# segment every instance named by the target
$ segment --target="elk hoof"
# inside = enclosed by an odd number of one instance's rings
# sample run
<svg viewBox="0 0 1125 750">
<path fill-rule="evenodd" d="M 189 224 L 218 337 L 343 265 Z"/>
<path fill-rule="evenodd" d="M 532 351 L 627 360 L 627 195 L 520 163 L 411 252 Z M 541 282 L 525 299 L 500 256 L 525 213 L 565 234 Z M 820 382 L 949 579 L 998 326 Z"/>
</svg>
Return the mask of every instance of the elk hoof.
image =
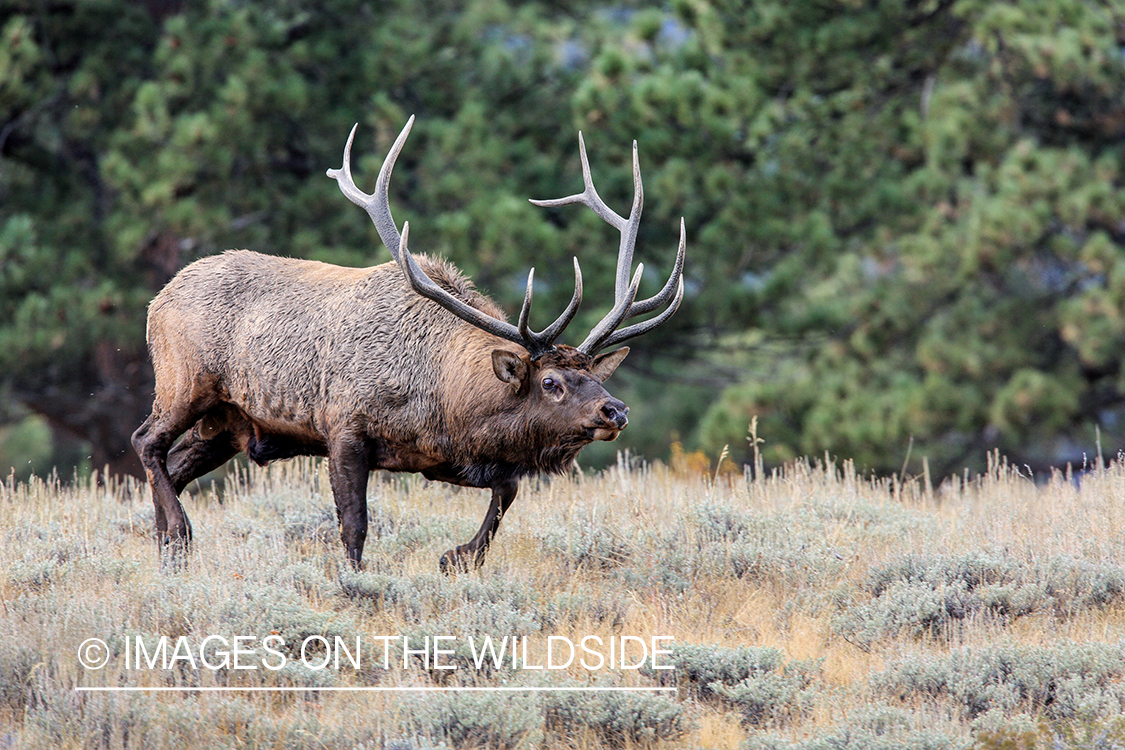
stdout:
<svg viewBox="0 0 1125 750">
<path fill-rule="evenodd" d="M 190 551 L 190 543 L 188 538 L 178 537 L 166 533 L 158 535 L 158 548 L 162 572 L 169 573 L 178 573 L 186 570 L 188 566 L 188 559 Z"/>
<path fill-rule="evenodd" d="M 468 572 L 472 567 L 469 562 L 469 556 L 452 549 L 443 554 L 439 561 L 439 568 L 442 574 L 451 575 Z"/>
</svg>

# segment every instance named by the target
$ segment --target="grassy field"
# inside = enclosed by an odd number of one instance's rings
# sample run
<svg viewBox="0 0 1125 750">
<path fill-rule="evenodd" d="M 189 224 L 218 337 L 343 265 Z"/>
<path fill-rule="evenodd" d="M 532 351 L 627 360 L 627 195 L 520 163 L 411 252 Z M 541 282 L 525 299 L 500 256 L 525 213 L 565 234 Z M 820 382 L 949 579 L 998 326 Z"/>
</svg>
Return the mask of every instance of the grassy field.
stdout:
<svg viewBox="0 0 1125 750">
<path fill-rule="evenodd" d="M 184 498 L 197 538 L 188 572 L 162 572 L 150 534 L 153 512 L 146 487 L 131 483 L 10 482 L 0 488 L 0 748 L 244 748 L 610 747 L 797 748 L 1122 747 L 1125 743 L 1125 489 L 1125 468 L 1119 462 L 1074 476 L 1031 477 L 997 459 L 985 477 L 931 487 L 924 480 L 869 480 L 846 465 L 796 464 L 766 477 L 641 466 L 525 484 L 481 571 L 447 577 L 436 571 L 440 552 L 474 534 L 488 497 L 411 477 L 377 477 L 371 486 L 371 527 L 362 574 L 344 566 L 326 473 L 321 463 L 299 460 L 237 474 Z M 494 646 L 517 644 L 517 658 L 481 659 L 486 635 Z"/>
</svg>

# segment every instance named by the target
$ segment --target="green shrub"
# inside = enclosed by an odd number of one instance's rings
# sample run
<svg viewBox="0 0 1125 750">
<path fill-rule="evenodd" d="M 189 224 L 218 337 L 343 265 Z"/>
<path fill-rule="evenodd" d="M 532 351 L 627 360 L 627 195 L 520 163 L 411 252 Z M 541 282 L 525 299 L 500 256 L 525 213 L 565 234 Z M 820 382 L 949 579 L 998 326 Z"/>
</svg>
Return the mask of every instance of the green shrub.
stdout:
<svg viewBox="0 0 1125 750">
<path fill-rule="evenodd" d="M 877 643 L 906 633 L 913 637 L 927 636 L 945 638 L 954 633 L 958 625 L 984 616 L 1002 624 L 1035 612 L 1047 612 L 1063 618 L 1125 599 L 1125 568 L 1069 557 L 1055 557 L 1036 564 L 1023 563 L 1008 557 L 976 553 L 962 556 L 906 557 L 872 571 L 864 588 L 872 599 L 846 607 L 833 623 L 836 633 L 865 650 Z"/>
<path fill-rule="evenodd" d="M 302 504 L 281 508 L 285 540 L 290 543 L 308 541 L 324 544 L 338 543 L 339 535 L 339 528 L 333 505 L 327 504 L 313 504 L 306 501 Z"/>
<path fill-rule="evenodd" d="M 846 720 L 840 725 L 807 739 L 795 741 L 789 738 L 765 733 L 752 734 L 742 746 L 742 750 L 960 750 L 969 746 L 968 740 L 950 737 L 926 728 L 923 720 L 906 711 L 886 706 L 873 706 L 849 711 Z"/>
<path fill-rule="evenodd" d="M 877 568 L 869 574 L 866 588 L 877 598 L 898 582 L 933 584 L 957 584 L 970 591 L 1013 580 L 1019 577 L 1020 565 L 1013 560 L 980 553 L 974 553 L 960 557 L 934 557 L 908 556 L 892 563 Z"/>
<path fill-rule="evenodd" d="M 94 694 L 55 696 L 29 715 L 27 722 L 15 740 L 15 747 L 152 748 L 203 747 L 234 748 L 240 747 L 267 748 L 274 750 L 302 750 L 327 747 L 382 747 L 377 731 L 360 723 L 346 727 L 326 726 L 317 718 L 314 705 L 293 703 L 283 712 L 263 710 L 259 701 L 239 696 L 186 696 L 176 701 L 161 700 L 151 695 Z"/>
<path fill-rule="evenodd" d="M 449 548 L 456 540 L 470 537 L 475 530 L 471 528 L 472 520 L 446 516 L 427 519 L 425 523 L 409 517 L 394 517 L 382 510 L 372 509 L 370 513 L 368 535 L 365 551 L 365 561 L 368 568 L 376 571 L 401 572 L 403 560 L 416 551 L 434 546 L 435 564 L 440 551 Z"/>
<path fill-rule="evenodd" d="M 160 737 L 169 733 L 169 728 L 159 726 L 159 711 L 151 696 L 106 693 L 82 695 L 72 690 L 65 691 L 57 687 L 44 689 L 38 702 L 27 714 L 27 721 L 15 746 L 40 747 L 150 747 L 158 745 Z"/>
<path fill-rule="evenodd" d="M 1120 715 L 1125 709 L 1125 644 L 1063 643 L 1049 647 L 1025 647 L 1005 646 L 980 649 L 962 648 L 942 657 L 910 656 L 874 678 L 876 687 L 889 696 L 904 700 L 919 697 L 935 702 L 951 700 L 965 718 L 971 721 L 993 709 L 1008 714 L 1023 712 L 1059 721 L 1090 720 Z"/>
<path fill-rule="evenodd" d="M 470 693 L 461 692 L 432 695 L 418 701 L 412 715 L 416 731 L 424 737 L 444 741 L 455 747 L 473 747 L 480 746 L 502 750 L 516 750 L 520 748 L 537 748 L 543 745 L 544 729 L 544 713 L 541 697 L 536 694 L 522 694 Z"/>
<path fill-rule="evenodd" d="M 1125 567 L 1066 556 L 1056 556 L 1036 566 L 1037 577 L 1056 614 L 1061 617 L 1070 617 L 1084 610 L 1118 604 L 1125 599 Z"/>
<path fill-rule="evenodd" d="M 682 705 L 663 696 L 636 692 L 613 692 L 609 693 L 555 693 L 546 701 L 546 729 L 565 737 L 573 737 L 585 730 L 593 732 L 602 742 L 612 747 L 640 743 L 650 743 L 657 740 L 674 741 L 683 736 L 690 727 Z"/>
<path fill-rule="evenodd" d="M 582 593 L 563 592 L 555 595 L 546 607 L 544 627 L 555 626 L 560 623 L 574 623 L 587 620 L 607 626 L 616 633 L 626 622 L 632 602 L 621 589 L 615 589 L 600 596 Z"/>
<path fill-rule="evenodd" d="M 704 699 L 719 699 L 738 709 L 745 724 L 755 726 L 784 723 L 803 714 L 811 705 L 816 693 L 812 685 L 819 672 L 819 665 L 799 662 L 784 663 L 779 649 L 746 647 L 738 648 L 675 643 L 667 660 L 675 668 L 671 670 L 640 669 L 642 673 L 665 684 L 673 681 L 691 695 Z"/>
<path fill-rule="evenodd" d="M 611 571 L 625 564 L 634 553 L 634 543 L 623 537 L 617 529 L 605 526 L 598 528 L 587 525 L 582 525 L 575 528 L 564 528 L 550 531 L 541 540 L 545 552 L 556 556 L 565 571 L 572 572 L 580 569 L 594 571 Z"/>
<path fill-rule="evenodd" d="M 307 561 L 299 561 L 285 566 L 266 575 L 265 580 L 271 585 L 280 587 L 284 590 L 291 590 L 306 597 L 327 597 L 336 592 L 336 585 L 325 574 L 321 568 Z"/>
<path fill-rule="evenodd" d="M 776 672 L 782 668 L 782 655 L 779 649 L 747 647 L 737 648 L 717 646 L 676 643 L 671 647 L 672 655 L 664 659 L 675 668 L 671 670 L 654 670 L 644 666 L 640 671 L 648 677 L 659 679 L 662 685 L 674 681 L 679 688 L 688 690 L 691 694 L 704 698 L 715 697 L 716 693 L 712 686 L 717 683 L 731 686 L 753 677 Z"/>
<path fill-rule="evenodd" d="M 1107 721 L 1050 723 L 1045 721 L 1034 722 L 1027 726 L 1009 726 L 977 732 L 974 750 L 1069 750 L 1119 750 L 1125 746 L 1125 718 L 1118 717 Z"/>
<path fill-rule="evenodd" d="M 724 505 L 706 504 L 693 511 L 692 518 L 696 526 L 695 546 L 701 559 L 700 568 L 721 576 L 773 585 L 800 592 L 809 587 L 818 585 L 836 576 L 842 568 L 842 555 L 824 544 L 824 520 L 821 516 L 820 506 L 800 505 L 781 513 L 749 514 Z"/>
<path fill-rule="evenodd" d="M 435 608 L 441 606 L 448 596 L 447 582 L 436 575 L 426 574 L 406 577 L 369 572 L 356 572 L 347 570 L 340 573 L 339 580 L 342 593 L 350 599 L 364 603 L 375 611 L 392 608 L 402 613 L 405 618 L 412 621 L 418 621 L 428 617 Z"/>
<path fill-rule="evenodd" d="M 241 595 L 224 602 L 218 607 L 217 620 L 222 623 L 222 634 L 256 636 L 260 642 L 270 635 L 278 635 L 284 643 L 275 646 L 286 655 L 286 663 L 300 662 L 305 641 L 314 635 L 323 638 L 330 644 L 335 644 L 337 638 L 353 652 L 360 632 L 351 616 L 314 609 L 294 591 L 274 588 L 260 591 L 248 589 Z M 300 674 L 277 672 L 281 676 L 290 675 L 292 684 L 331 684 L 337 673 L 335 669 L 308 670 L 301 667 Z M 304 657 L 316 665 L 324 657 L 324 646 L 320 640 L 311 640 L 304 649 Z M 248 674 L 255 679 L 272 678 L 260 669 Z M 216 670 L 216 679 L 226 679 L 229 670 Z M 342 658 L 339 669 L 350 668 L 350 663 Z M 361 638 L 361 649 L 370 650 L 374 647 L 369 642 L 364 645 Z M 218 632 L 217 626 L 211 626 L 211 632 Z M 239 679 L 247 679 L 247 674 L 240 674 Z M 302 683 L 306 676 L 310 679 Z"/>
<path fill-rule="evenodd" d="M 20 713 L 30 702 L 33 690 L 33 676 L 40 661 L 40 655 L 29 646 L 6 639 L 0 639 L 0 713 L 7 709 Z"/>
<path fill-rule="evenodd" d="M 819 545 L 812 547 L 787 545 L 782 547 L 761 545 L 741 542 L 716 551 L 716 556 L 726 561 L 730 576 L 747 581 L 766 582 L 789 589 L 803 588 L 815 585 L 836 573 L 841 566 L 841 557 Z"/>
<path fill-rule="evenodd" d="M 743 723 L 752 726 L 780 725 L 803 716 L 811 707 L 816 694 L 810 686 L 812 681 L 810 673 L 792 665 L 787 665 L 783 670 L 753 675 L 733 685 L 717 682 L 712 683 L 708 686 L 715 694 L 722 697 L 737 707 L 741 714 Z"/>
<path fill-rule="evenodd" d="M 378 609 L 396 604 L 410 598 L 410 587 L 404 584 L 403 579 L 393 576 L 364 571 L 360 572 L 349 570 L 340 572 L 339 581 L 342 593 L 351 599 L 368 601 Z"/>
<path fill-rule="evenodd" d="M 839 496 L 826 501 L 814 497 L 804 503 L 818 519 L 828 524 L 842 524 L 866 537 L 901 540 L 905 533 L 937 527 L 937 518 L 932 514 L 920 509 L 907 507 L 900 503 L 891 501 L 874 501 L 857 497 Z"/>
<path fill-rule="evenodd" d="M 459 684 L 474 684 L 481 680 L 488 681 L 500 676 L 512 676 L 521 674 L 520 666 L 513 667 L 511 655 L 516 637 L 525 637 L 542 629 L 533 612 L 515 608 L 503 602 L 480 602 L 468 601 L 442 617 L 410 629 L 402 635 L 409 638 L 410 649 L 422 649 L 428 637 L 432 645 L 435 637 L 452 636 L 452 640 L 442 641 L 441 649 L 453 651 L 441 657 L 444 665 L 453 665 L 455 669 L 430 669 L 430 676 L 443 684 L 455 679 Z M 431 645 L 427 647 L 429 657 L 415 656 L 418 669 L 422 666 L 421 659 L 432 657 L 435 646 Z M 483 642 L 486 636 L 491 638 L 494 651 L 489 653 Z M 395 645 L 401 658 L 401 642 Z M 492 652 L 498 657 L 495 661 L 492 657 Z M 501 646 L 505 649 L 501 658 Z"/>
<path fill-rule="evenodd" d="M 759 537 L 764 524 L 760 516 L 754 516 L 735 509 L 729 505 L 712 503 L 706 503 L 693 508 L 690 516 L 697 529 L 701 543 L 712 542 L 737 542 Z"/>
<path fill-rule="evenodd" d="M 69 565 L 60 564 L 55 558 L 43 560 L 22 560 L 14 563 L 8 571 L 8 583 L 16 592 L 37 593 L 57 584 L 65 577 L 70 567 Z"/>
</svg>

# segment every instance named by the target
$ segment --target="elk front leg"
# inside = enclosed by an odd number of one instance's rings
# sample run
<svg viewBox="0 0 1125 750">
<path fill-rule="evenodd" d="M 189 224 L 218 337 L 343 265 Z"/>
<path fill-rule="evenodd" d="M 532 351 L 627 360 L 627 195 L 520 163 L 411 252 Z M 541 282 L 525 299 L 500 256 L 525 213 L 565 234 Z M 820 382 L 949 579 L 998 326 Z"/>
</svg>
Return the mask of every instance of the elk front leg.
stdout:
<svg viewBox="0 0 1125 750">
<path fill-rule="evenodd" d="M 369 464 L 366 447 L 360 440 L 344 439 L 331 442 L 328 449 L 329 475 L 336 506 L 341 538 L 350 561 L 355 571 L 362 568 L 361 558 L 367 533 L 367 505 L 366 494 L 369 471 Z"/>
<path fill-rule="evenodd" d="M 490 503 L 485 517 L 479 530 L 472 540 L 443 554 L 439 562 L 440 569 L 444 574 L 467 571 L 470 567 L 479 568 L 483 563 L 485 554 L 500 524 L 502 517 L 515 499 L 518 489 L 518 480 L 513 479 L 493 487 Z"/>
</svg>

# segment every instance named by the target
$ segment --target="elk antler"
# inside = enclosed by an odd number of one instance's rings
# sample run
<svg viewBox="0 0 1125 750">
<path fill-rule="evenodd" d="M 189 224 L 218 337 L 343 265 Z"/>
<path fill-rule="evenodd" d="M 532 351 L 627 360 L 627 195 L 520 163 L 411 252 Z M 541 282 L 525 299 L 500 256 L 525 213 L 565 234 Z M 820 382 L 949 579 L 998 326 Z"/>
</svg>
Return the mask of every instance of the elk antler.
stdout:
<svg viewBox="0 0 1125 750">
<path fill-rule="evenodd" d="M 566 309 L 553 323 L 541 332 L 530 331 L 529 316 L 533 291 L 534 267 L 529 272 L 523 305 L 516 326 L 486 314 L 455 297 L 433 281 L 419 266 L 407 248 L 408 226 L 404 224 L 401 236 L 390 212 L 388 191 L 390 175 L 414 121 L 411 116 L 389 151 L 379 172 L 374 193 L 366 194 L 355 185 L 350 169 L 350 151 L 358 124 L 353 127 L 346 143 L 342 169 L 327 169 L 327 175 L 337 181 L 343 194 L 354 203 L 367 211 L 385 245 L 415 292 L 433 301 L 463 320 L 489 333 L 525 347 L 532 358 L 536 359 L 553 349 L 554 342 L 575 316 L 582 299 L 582 278 L 578 260 L 574 259 L 575 291 Z"/>
<path fill-rule="evenodd" d="M 579 132 L 579 146 L 584 185 L 583 192 L 559 199 L 530 201 L 537 206 L 553 207 L 579 203 L 591 209 L 601 218 L 620 232 L 621 236 L 616 270 L 614 307 L 591 332 L 578 349 L 591 356 L 601 350 L 652 330 L 667 320 L 678 308 L 683 296 L 683 283 L 682 274 L 685 251 L 685 224 L 681 217 L 679 246 L 673 270 L 661 291 L 646 300 L 634 302 L 644 265 L 640 263 L 630 283 L 629 276 L 643 205 L 643 193 L 636 140 L 632 146 L 634 200 L 627 220 L 608 207 L 598 194 L 594 186 L 582 136 Z M 654 318 L 616 330 L 626 319 L 655 310 L 667 303 L 667 308 Z"/>
</svg>

